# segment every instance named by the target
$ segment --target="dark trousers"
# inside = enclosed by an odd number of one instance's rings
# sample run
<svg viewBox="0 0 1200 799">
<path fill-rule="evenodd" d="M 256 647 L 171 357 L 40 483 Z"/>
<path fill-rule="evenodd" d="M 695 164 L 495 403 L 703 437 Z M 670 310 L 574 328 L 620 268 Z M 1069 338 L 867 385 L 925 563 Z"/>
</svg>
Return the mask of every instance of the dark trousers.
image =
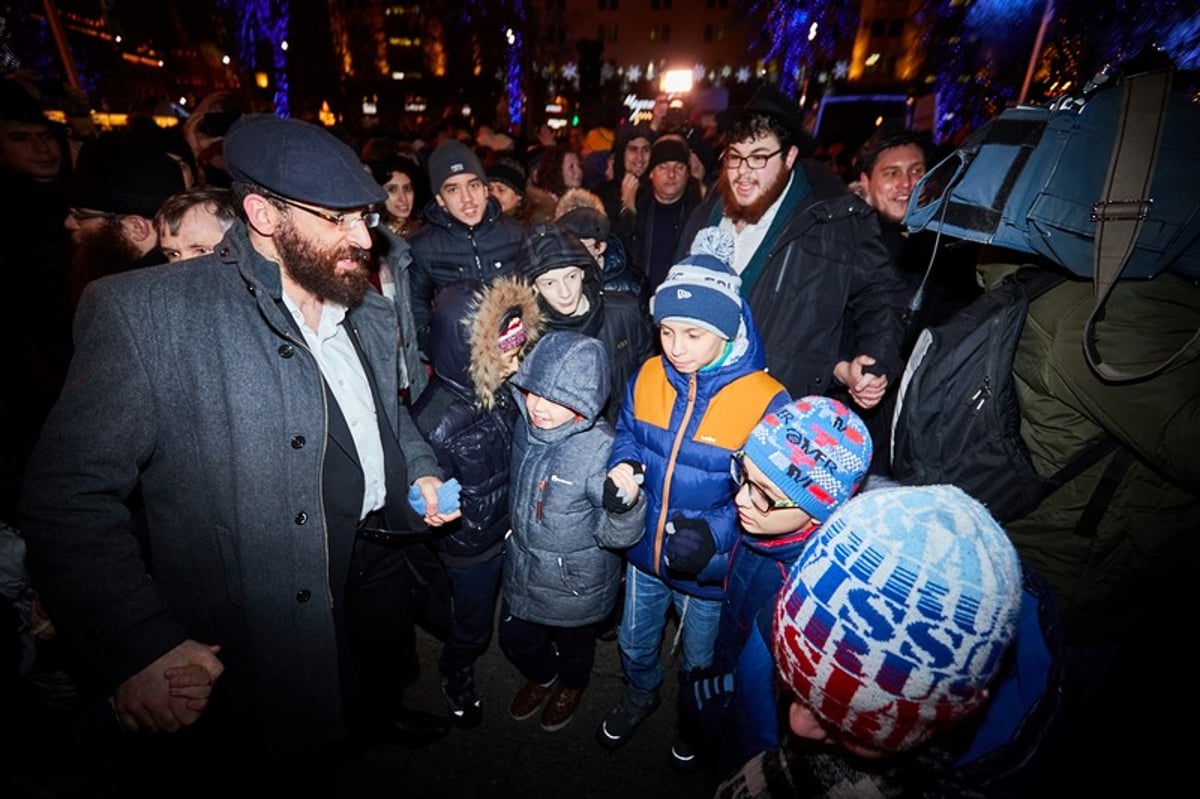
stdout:
<svg viewBox="0 0 1200 799">
<path fill-rule="evenodd" d="M 419 670 L 415 641 L 415 624 L 445 635 L 449 627 L 448 582 L 440 561 L 424 543 L 396 547 L 359 540 L 355 541 L 346 588 L 345 615 L 346 637 L 355 676 L 354 685 L 346 685 L 348 710 L 358 707 L 370 714 L 363 721 L 368 724 L 393 715 L 403 708 L 404 688 L 416 681 Z"/>
<path fill-rule="evenodd" d="M 594 662 L 595 650 L 595 630 L 592 624 L 575 627 L 560 627 L 536 623 L 513 616 L 505 601 L 502 606 L 499 630 L 499 641 L 502 651 L 526 679 L 544 684 L 557 677 L 564 687 L 581 690 L 588 685 Z"/>
<path fill-rule="evenodd" d="M 491 640 L 495 618 L 495 606 L 502 575 L 503 555 L 499 550 L 493 558 L 466 566 L 456 566 L 445 560 L 452 600 L 452 617 L 450 633 L 441 653 L 439 667 L 442 675 L 449 678 L 468 670 L 486 650 Z"/>
</svg>

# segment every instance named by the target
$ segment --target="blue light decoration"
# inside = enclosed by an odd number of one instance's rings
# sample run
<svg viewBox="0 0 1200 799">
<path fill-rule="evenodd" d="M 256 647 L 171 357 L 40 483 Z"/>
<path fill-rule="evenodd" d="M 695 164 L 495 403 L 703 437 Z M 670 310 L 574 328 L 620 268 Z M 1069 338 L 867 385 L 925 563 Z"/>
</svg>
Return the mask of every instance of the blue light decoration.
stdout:
<svg viewBox="0 0 1200 799">
<path fill-rule="evenodd" d="M 779 89 L 788 97 L 796 93 L 798 79 L 803 69 L 811 69 L 819 59 L 833 56 L 838 41 L 853 40 L 858 23 L 858 3 L 833 0 L 751 0 L 747 7 L 750 15 L 766 14 L 766 23 L 759 35 L 758 46 L 766 45 L 765 61 L 781 58 Z"/>
<path fill-rule="evenodd" d="M 287 40 L 290 17 L 290 0 L 218 0 L 221 6 L 234 12 L 237 20 L 239 58 L 244 65 L 256 65 L 259 42 L 267 42 L 270 46 L 275 90 L 273 99 L 275 115 L 286 118 L 290 116 L 289 91 L 287 72 L 287 52 L 284 44 Z"/>
<path fill-rule="evenodd" d="M 505 28 L 505 33 L 507 46 L 506 57 L 505 86 L 510 125 L 514 131 L 522 128 L 525 106 L 525 97 L 522 86 L 524 50 L 523 31 L 525 26 L 526 16 L 523 0 L 512 0 L 512 15 L 510 25 Z"/>
</svg>

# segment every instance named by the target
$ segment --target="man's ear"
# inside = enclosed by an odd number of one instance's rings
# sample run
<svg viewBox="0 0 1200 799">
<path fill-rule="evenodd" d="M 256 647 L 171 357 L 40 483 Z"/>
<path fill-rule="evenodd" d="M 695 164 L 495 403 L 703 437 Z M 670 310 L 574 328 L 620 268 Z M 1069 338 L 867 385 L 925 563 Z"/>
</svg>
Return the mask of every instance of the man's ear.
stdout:
<svg viewBox="0 0 1200 799">
<path fill-rule="evenodd" d="M 439 193 L 435 194 L 434 197 L 439 207 L 445 208 L 447 206 Z"/>
<path fill-rule="evenodd" d="M 789 708 L 789 726 L 791 730 L 797 737 L 811 740 L 822 741 L 829 735 L 808 706 L 798 701 L 793 701 Z"/>
<path fill-rule="evenodd" d="M 243 207 L 248 225 L 256 232 L 264 236 L 272 236 L 279 228 L 282 217 L 281 211 L 267 199 L 261 195 L 252 193 L 245 196 L 243 200 Z"/>
<path fill-rule="evenodd" d="M 598 254 L 603 255 L 605 254 L 608 248 L 608 244 L 607 240 L 602 240 L 597 242 L 596 247 Z"/>
<path fill-rule="evenodd" d="M 789 147 L 785 161 L 785 163 L 788 169 L 792 168 L 799 155 L 799 149 L 794 145 Z"/>
<path fill-rule="evenodd" d="M 152 221 L 145 217 L 138 215 L 127 215 L 122 218 L 122 226 L 129 239 L 136 244 L 141 245 L 149 244 L 148 250 L 157 245 L 158 235 Z"/>
</svg>

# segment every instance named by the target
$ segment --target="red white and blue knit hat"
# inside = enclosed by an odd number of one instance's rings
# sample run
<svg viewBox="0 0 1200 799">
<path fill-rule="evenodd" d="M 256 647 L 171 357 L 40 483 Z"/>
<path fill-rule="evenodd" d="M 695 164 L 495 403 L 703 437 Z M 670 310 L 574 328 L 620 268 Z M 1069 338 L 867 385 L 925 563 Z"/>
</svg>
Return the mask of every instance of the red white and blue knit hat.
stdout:
<svg viewBox="0 0 1200 799">
<path fill-rule="evenodd" d="M 867 472 L 873 452 L 872 440 L 863 421 L 838 400 L 820 396 L 807 396 L 765 416 L 752 431 L 743 449 L 746 455 L 786 496 L 817 521 L 822 523 L 857 491 Z"/>
<path fill-rule="evenodd" d="M 671 268 L 651 299 L 650 308 L 655 324 L 670 320 L 679 320 L 714 333 L 727 340 L 734 341 L 741 323 L 741 279 L 730 265 L 733 255 L 733 241 L 728 233 L 715 226 L 698 231 L 689 254 Z"/>
<path fill-rule="evenodd" d="M 862 744 L 886 752 L 908 750 L 951 726 L 985 702 L 985 689 L 996 674 L 1015 635 L 1023 589 L 1020 561 L 1004 531 L 981 504 L 953 485 L 880 489 L 859 495 L 835 512 L 807 544 L 777 599 L 772 649 L 780 676 L 823 723 Z"/>
</svg>

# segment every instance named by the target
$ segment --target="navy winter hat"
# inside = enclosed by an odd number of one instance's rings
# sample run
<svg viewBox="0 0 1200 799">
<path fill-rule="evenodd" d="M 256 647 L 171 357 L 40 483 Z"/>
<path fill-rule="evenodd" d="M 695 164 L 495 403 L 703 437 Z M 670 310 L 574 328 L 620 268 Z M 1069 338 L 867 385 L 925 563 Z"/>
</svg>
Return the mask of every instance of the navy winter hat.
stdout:
<svg viewBox="0 0 1200 799">
<path fill-rule="evenodd" d="M 728 233 L 716 227 L 708 227 L 698 232 L 688 255 L 671 268 L 652 298 L 650 309 L 655 323 L 660 325 L 667 320 L 678 319 L 714 333 L 727 340 L 734 340 L 741 324 L 741 279 L 729 265 L 733 255 L 733 242 Z"/>
<path fill-rule="evenodd" d="M 459 174 L 474 174 L 484 183 L 488 183 L 488 177 L 476 153 L 470 147 L 455 139 L 447 139 L 440 144 L 429 157 L 429 170 L 431 187 L 435 194 L 440 191 L 446 180 Z"/>
<path fill-rule="evenodd" d="M 296 119 L 285 119 L 269 114 L 251 114 L 240 117 L 230 128 L 224 139 L 224 151 L 229 173 L 233 181 L 254 183 L 284 197 L 323 207 L 336 209 L 355 208 L 385 202 L 387 195 L 350 147 L 322 128 Z"/>
<path fill-rule="evenodd" d="M 651 156 L 648 169 L 652 170 L 663 163 L 678 162 L 687 166 L 690 162 L 690 150 L 688 145 L 676 138 L 659 138 L 653 145 L 651 152 Z"/>
</svg>

